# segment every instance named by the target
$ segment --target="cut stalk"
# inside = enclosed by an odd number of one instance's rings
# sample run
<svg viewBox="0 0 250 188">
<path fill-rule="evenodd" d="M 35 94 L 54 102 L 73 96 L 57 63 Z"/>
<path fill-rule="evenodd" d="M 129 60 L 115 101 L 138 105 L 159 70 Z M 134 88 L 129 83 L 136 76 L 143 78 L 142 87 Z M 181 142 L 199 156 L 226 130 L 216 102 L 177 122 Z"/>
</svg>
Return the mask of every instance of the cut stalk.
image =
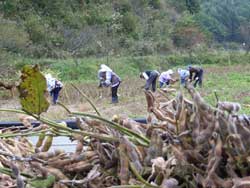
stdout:
<svg viewBox="0 0 250 188">
<path fill-rule="evenodd" d="M 93 137 L 98 139 L 110 142 L 115 141 L 113 142 L 118 142 L 119 140 L 119 139 L 114 137 L 101 134 L 97 133 L 93 133 L 85 131 L 75 130 L 61 125 L 48 119 L 41 117 L 39 117 L 40 118 L 39 120 L 44 123 L 56 129 L 68 131 L 69 133 L 73 133 L 80 134 L 80 135 Z M 38 118 L 38 116 L 33 114 L 28 114 L 28 113 L 21 110 L 11 109 L 0 109 L 0 111 L 10 112 L 23 114 L 30 115 L 38 119 Z"/>
<path fill-rule="evenodd" d="M 86 95 L 76 86 L 72 83 L 71 84 L 85 99 L 86 99 L 93 108 L 97 114 L 97 115 L 101 117 L 101 115 L 99 111 L 97 109 L 94 104 L 87 96 L 88 95 Z"/>
<path fill-rule="evenodd" d="M 126 128 L 116 123 L 106 119 L 99 116 L 94 115 L 81 112 L 73 112 L 70 114 L 75 115 L 79 115 L 89 117 L 96 119 L 97 119 L 106 123 L 109 125 L 110 125 L 110 127 L 115 129 L 125 134 L 126 135 L 133 137 L 134 137 L 140 140 L 146 144 L 148 145 L 150 143 L 149 139 L 148 139 L 145 137 L 137 133 L 132 131 L 132 130 Z"/>
</svg>

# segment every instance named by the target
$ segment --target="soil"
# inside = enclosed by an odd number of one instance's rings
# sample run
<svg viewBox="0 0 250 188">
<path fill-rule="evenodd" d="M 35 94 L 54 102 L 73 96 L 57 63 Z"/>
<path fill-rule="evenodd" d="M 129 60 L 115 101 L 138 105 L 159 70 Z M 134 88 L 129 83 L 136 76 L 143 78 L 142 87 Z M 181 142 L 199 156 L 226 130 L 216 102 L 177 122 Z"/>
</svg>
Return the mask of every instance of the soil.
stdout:
<svg viewBox="0 0 250 188">
<path fill-rule="evenodd" d="M 128 101 L 121 100 L 118 104 L 113 104 L 109 103 L 109 98 L 105 98 L 101 100 L 97 101 L 96 106 L 99 111 L 104 117 L 111 118 L 113 117 L 113 115 L 117 114 L 130 117 L 145 117 L 147 114 L 146 107 L 146 103 L 144 97 L 141 97 L 141 98 Z M 58 105 L 50 105 L 50 106 L 47 112 L 42 114 L 46 117 L 55 120 L 69 119 L 67 112 L 60 106 Z M 74 104 L 66 104 L 67 108 L 68 108 L 72 111 L 79 111 L 89 113 L 95 113 L 91 106 L 88 103 L 84 102 L 80 102 L 82 103 Z M 0 108 L 17 109 L 21 109 L 21 107 L 17 98 L 13 98 L 15 99 L 4 100 L 0 100 Z M 14 113 L 0 112 L 0 121 L 14 121 L 18 120 L 19 115 Z"/>
</svg>

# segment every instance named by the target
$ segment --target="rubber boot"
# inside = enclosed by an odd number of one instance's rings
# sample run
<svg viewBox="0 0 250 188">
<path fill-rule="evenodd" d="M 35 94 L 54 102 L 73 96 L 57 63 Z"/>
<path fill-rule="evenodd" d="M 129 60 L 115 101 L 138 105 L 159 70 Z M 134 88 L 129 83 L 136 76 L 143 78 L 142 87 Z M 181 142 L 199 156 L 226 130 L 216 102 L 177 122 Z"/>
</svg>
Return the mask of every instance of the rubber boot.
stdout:
<svg viewBox="0 0 250 188">
<path fill-rule="evenodd" d="M 114 103 L 118 103 L 118 97 L 112 97 L 112 101 L 113 105 Z"/>
</svg>

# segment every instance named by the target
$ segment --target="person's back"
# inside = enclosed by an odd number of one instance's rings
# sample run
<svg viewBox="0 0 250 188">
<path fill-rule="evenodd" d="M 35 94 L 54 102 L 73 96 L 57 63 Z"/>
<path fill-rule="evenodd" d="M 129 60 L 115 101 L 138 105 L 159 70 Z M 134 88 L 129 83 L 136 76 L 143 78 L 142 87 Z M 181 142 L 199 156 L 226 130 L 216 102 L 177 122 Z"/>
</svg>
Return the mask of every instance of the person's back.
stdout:
<svg viewBox="0 0 250 188">
<path fill-rule="evenodd" d="M 189 69 L 188 69 L 190 73 L 190 75 L 199 73 L 202 69 L 203 68 L 197 67 L 189 67 Z"/>
<path fill-rule="evenodd" d="M 159 81 L 161 82 L 165 82 L 170 79 L 171 79 L 171 77 L 168 71 L 164 71 L 166 72 L 162 72 L 159 77 Z"/>
<path fill-rule="evenodd" d="M 159 79 L 160 88 L 162 88 L 164 85 L 165 84 L 168 86 L 170 83 L 170 81 L 175 81 L 171 78 L 173 77 L 171 76 L 174 72 L 170 69 L 170 70 L 163 72 L 160 74 Z"/>
<path fill-rule="evenodd" d="M 111 87 L 112 99 L 112 103 L 117 103 L 118 101 L 118 97 L 117 93 L 119 85 L 120 85 L 121 81 L 120 77 L 115 73 L 107 66 L 103 64 L 100 66 L 100 70 L 98 72 L 98 77 L 100 81 L 100 85 L 99 86 Z"/>
<path fill-rule="evenodd" d="M 188 69 L 190 74 L 189 78 L 191 82 L 194 81 L 195 81 L 194 86 L 195 88 L 197 84 L 198 83 L 200 87 L 202 86 L 203 74 L 203 69 L 200 67 L 194 67 L 190 65 L 189 64 Z"/>
<path fill-rule="evenodd" d="M 120 83 L 121 81 L 120 77 L 115 73 L 114 72 L 106 71 L 104 72 L 99 72 L 98 75 L 99 79 L 102 83 L 103 85 L 108 87 L 109 86 L 114 87 Z"/>
<path fill-rule="evenodd" d="M 181 83 L 183 85 L 185 85 L 188 79 L 190 74 L 188 70 L 182 69 L 178 69 L 178 73 L 180 77 Z"/>
<path fill-rule="evenodd" d="M 159 77 L 159 72 L 155 70 L 149 71 L 151 70 L 146 70 L 148 71 L 144 71 L 143 73 L 140 73 L 140 78 L 142 78 L 146 80 L 146 85 L 144 86 L 145 90 L 149 90 L 150 86 L 152 86 L 152 90 L 153 92 L 156 91 L 156 82 L 158 75 Z"/>
<path fill-rule="evenodd" d="M 53 104 L 56 104 L 58 100 L 59 94 L 61 90 L 63 87 L 63 86 L 62 82 L 51 76 L 51 74 L 46 74 L 45 76 L 47 84 L 47 89 L 50 94 L 52 97 Z"/>
</svg>

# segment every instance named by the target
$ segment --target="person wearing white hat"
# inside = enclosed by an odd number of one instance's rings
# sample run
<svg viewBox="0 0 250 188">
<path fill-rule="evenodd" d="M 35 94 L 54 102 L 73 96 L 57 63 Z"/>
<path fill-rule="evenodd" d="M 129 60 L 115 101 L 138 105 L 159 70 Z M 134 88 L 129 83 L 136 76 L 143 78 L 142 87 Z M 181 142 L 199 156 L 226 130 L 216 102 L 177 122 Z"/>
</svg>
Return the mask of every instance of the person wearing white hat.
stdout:
<svg viewBox="0 0 250 188">
<path fill-rule="evenodd" d="M 120 77 L 115 73 L 106 65 L 102 64 L 100 67 L 100 70 L 98 72 L 98 77 L 100 82 L 99 87 L 111 87 L 112 99 L 112 103 L 118 103 L 118 94 L 117 96 L 118 89 L 120 85 L 121 81 Z"/>
<path fill-rule="evenodd" d="M 172 69 L 167 70 L 169 71 L 165 71 L 160 74 L 159 79 L 159 85 L 161 89 L 164 85 L 165 83 L 167 87 L 168 85 L 169 87 L 170 81 L 174 81 L 172 82 L 176 81 L 172 78 L 173 73 L 174 73 Z"/>
<path fill-rule="evenodd" d="M 51 76 L 53 75 L 49 74 L 46 74 L 45 76 L 47 84 L 47 89 L 50 94 L 51 95 L 53 104 L 56 104 L 58 100 L 59 96 L 59 94 L 61 90 L 63 87 L 63 86 L 62 82 Z"/>
</svg>

